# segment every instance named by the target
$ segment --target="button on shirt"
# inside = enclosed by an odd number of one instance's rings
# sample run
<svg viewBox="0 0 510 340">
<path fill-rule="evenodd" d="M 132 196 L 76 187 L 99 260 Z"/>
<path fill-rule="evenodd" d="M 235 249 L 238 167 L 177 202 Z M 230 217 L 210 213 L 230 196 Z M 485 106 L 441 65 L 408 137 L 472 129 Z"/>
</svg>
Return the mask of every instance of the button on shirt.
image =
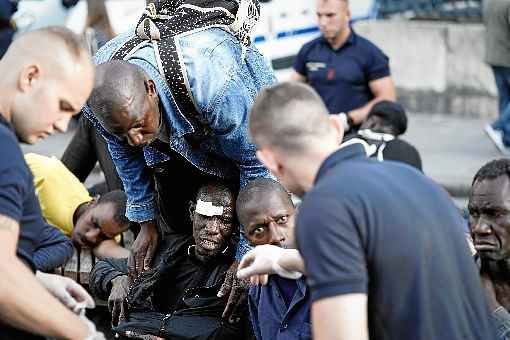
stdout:
<svg viewBox="0 0 510 340">
<path fill-rule="evenodd" d="M 254 332 L 256 336 L 257 340 L 280 340 L 311 339 L 310 310 L 310 306 L 311 300 L 309 291 L 303 278 L 295 281 L 286 279 L 274 275 L 269 278 L 268 284 L 264 286 L 254 286 L 250 289 L 249 300 L 250 315 Z M 282 291 L 282 286 L 289 288 L 292 283 L 294 286 L 294 293 L 287 303 L 285 294 L 289 291 Z"/>
<path fill-rule="evenodd" d="M 320 94 L 330 113 L 347 112 L 362 107 L 374 98 L 369 86 L 369 82 L 386 77 L 390 75 L 389 59 L 378 47 L 366 39 L 352 31 L 344 45 L 335 51 L 322 36 L 304 45 L 298 54 L 294 63 L 294 69 L 300 74 L 306 77 L 309 84 Z"/>
<path fill-rule="evenodd" d="M 492 322 L 477 269 L 466 244 L 462 218 L 446 192 L 416 170 L 406 165 L 391 161 L 381 162 L 367 158 L 361 145 L 355 144 L 342 148 L 327 158 L 320 168 L 314 188 L 307 193 L 301 205 L 296 228 L 298 245 L 304 259 L 313 301 L 346 294 L 362 293 L 368 295 L 368 317 L 370 338 L 379 340 L 394 339 L 432 340 L 447 339 L 496 339 L 495 327 Z"/>
</svg>

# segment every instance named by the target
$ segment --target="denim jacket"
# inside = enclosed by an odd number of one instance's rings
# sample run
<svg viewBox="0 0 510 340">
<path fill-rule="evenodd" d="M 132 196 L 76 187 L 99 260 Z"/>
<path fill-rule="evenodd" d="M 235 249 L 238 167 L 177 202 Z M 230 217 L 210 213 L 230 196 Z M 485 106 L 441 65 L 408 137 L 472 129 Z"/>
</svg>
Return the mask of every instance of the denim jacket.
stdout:
<svg viewBox="0 0 510 340">
<path fill-rule="evenodd" d="M 274 275 L 269 277 L 268 284 L 264 286 L 260 285 L 250 287 L 248 302 L 253 329 L 256 336 L 257 340 L 293 340 L 297 339 L 310 340 L 311 336 L 310 314 L 311 302 L 310 293 L 304 277 L 297 280 L 297 289 L 291 301 L 289 306 L 287 306 L 276 283 Z"/>
<path fill-rule="evenodd" d="M 205 133 L 200 132 L 203 128 L 195 125 L 177 110 L 170 90 L 163 77 L 159 72 L 153 46 L 149 43 L 128 56 L 127 61 L 141 67 L 155 83 L 160 99 L 162 115 L 168 128 L 170 148 L 181 155 L 197 168 L 206 173 L 224 178 L 233 178 L 240 175 L 240 183 L 241 187 L 252 179 L 259 177 L 270 177 L 269 173 L 256 158 L 256 148 L 250 141 L 248 135 L 248 114 L 258 92 L 262 87 L 272 85 L 276 80 L 273 72 L 267 61 L 253 45 L 249 47 L 243 61 L 241 46 L 235 37 L 224 29 L 217 27 L 196 31 L 180 37 L 176 43 L 185 65 L 187 82 L 196 106 L 207 127 Z M 141 222 L 155 219 L 156 209 L 154 185 L 149 167 L 155 167 L 158 163 L 168 160 L 168 156 L 149 146 L 138 148 L 132 147 L 107 132 L 96 119 L 88 106 L 83 109 L 84 114 L 96 127 L 106 140 L 112 157 L 128 197 L 126 215 L 131 221 Z M 107 62 L 120 46 L 133 34 L 132 30 L 111 40 L 97 52 L 95 59 L 96 64 Z"/>
</svg>

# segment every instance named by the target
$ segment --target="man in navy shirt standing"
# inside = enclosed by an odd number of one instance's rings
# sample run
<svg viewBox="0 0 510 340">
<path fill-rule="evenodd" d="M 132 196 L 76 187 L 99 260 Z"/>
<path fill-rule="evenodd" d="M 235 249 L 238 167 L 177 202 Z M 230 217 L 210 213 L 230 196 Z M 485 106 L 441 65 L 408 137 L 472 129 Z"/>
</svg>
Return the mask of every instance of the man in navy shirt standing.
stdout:
<svg viewBox="0 0 510 340">
<path fill-rule="evenodd" d="M 379 48 L 366 39 L 356 34 L 350 26 L 351 17 L 348 0 L 317 0 L 317 13 L 319 27 L 323 35 L 304 45 L 298 54 L 294 64 L 294 72 L 291 79 L 309 83 L 321 96 L 331 114 L 340 114 L 346 130 L 352 125 L 359 125 L 364 121 L 373 105 L 377 102 L 383 100 L 395 101 L 396 97 L 394 85 L 390 73 L 388 58 Z"/>
<path fill-rule="evenodd" d="M 470 255 L 465 239 L 463 221 L 447 193 L 436 184 L 411 167 L 393 161 L 381 162 L 368 158 L 361 145 L 337 146 L 343 133 L 341 124 L 335 119 L 330 119 L 320 98 L 307 84 L 285 83 L 262 90 L 254 104 L 249 120 L 250 133 L 258 149 L 257 155 L 266 166 L 292 192 L 304 197 L 297 220 L 296 233 L 298 248 L 304 262 L 300 261 L 294 250 L 265 245 L 248 253 L 239 266 L 238 276 L 243 277 L 261 273 L 276 273 L 280 269 L 306 271 L 311 293 L 313 338 L 333 340 L 401 339 L 426 340 L 456 339 L 485 340 L 497 338 L 476 266 Z M 292 261 L 288 262 L 287 252 L 291 253 Z"/>
</svg>

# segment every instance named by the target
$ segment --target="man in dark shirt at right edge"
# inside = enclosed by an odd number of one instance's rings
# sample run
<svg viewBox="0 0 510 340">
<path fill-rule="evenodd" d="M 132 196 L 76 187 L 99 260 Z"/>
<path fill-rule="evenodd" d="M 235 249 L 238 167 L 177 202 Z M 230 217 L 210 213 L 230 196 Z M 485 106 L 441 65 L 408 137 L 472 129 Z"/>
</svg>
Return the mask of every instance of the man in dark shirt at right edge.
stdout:
<svg viewBox="0 0 510 340">
<path fill-rule="evenodd" d="M 304 197 L 297 220 L 296 235 L 301 259 L 295 250 L 275 247 L 278 253 L 263 246 L 263 253 L 255 248 L 244 257 L 237 275 L 243 278 L 261 272 L 243 272 L 276 259 L 276 265 L 288 271 L 306 271 L 311 292 L 313 339 L 318 340 L 416 340 L 497 340 L 495 329 L 477 270 L 465 240 L 463 221 L 447 193 L 440 187 L 411 167 L 394 162 L 381 162 L 368 158 L 360 144 L 337 147 L 344 132 L 337 119 L 330 119 L 326 108 L 315 91 L 305 84 L 285 83 L 262 90 L 253 106 L 249 121 L 250 134 L 258 149 L 257 155 L 266 166 L 291 192 Z M 291 266 L 280 253 L 294 254 Z"/>
</svg>

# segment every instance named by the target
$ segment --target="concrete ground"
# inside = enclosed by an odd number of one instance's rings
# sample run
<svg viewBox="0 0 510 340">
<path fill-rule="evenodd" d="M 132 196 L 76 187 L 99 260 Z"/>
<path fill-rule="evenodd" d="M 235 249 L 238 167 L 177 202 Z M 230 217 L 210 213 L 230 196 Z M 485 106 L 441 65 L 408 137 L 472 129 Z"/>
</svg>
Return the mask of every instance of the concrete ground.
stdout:
<svg viewBox="0 0 510 340">
<path fill-rule="evenodd" d="M 426 174 L 447 188 L 452 195 L 459 197 L 461 200 L 467 196 L 472 179 L 477 170 L 488 161 L 502 157 L 492 143 L 484 133 L 483 128 L 487 121 L 481 119 L 465 118 L 450 115 L 410 114 L 409 119 L 409 129 L 403 138 L 417 147 L 421 154 L 423 160 L 424 170 Z M 72 131 L 66 134 L 57 134 L 33 146 L 23 145 L 24 152 L 36 152 L 47 155 L 61 156 L 72 135 Z M 101 178 L 97 173 L 89 179 L 87 184 L 95 183 Z"/>
<path fill-rule="evenodd" d="M 456 116 L 420 114 L 410 116 L 408 131 L 404 138 L 416 146 L 422 155 L 424 170 L 426 174 L 447 188 L 452 195 L 459 197 L 464 197 L 468 195 L 472 179 L 479 168 L 486 163 L 491 160 L 503 157 L 485 133 L 483 129 L 487 121 L 479 119 L 469 119 Z"/>
</svg>

